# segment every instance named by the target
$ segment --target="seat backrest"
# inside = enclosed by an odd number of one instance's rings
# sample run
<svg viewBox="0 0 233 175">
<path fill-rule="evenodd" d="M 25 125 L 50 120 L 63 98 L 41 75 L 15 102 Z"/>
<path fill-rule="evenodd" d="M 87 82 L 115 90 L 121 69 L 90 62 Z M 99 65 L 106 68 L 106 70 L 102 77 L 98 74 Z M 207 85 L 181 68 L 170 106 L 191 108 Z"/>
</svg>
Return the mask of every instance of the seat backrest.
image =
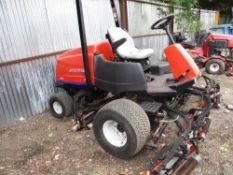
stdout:
<svg viewBox="0 0 233 175">
<path fill-rule="evenodd" d="M 144 72 L 141 65 L 139 63 L 125 62 L 117 62 L 109 61 L 104 58 L 102 54 L 97 54 L 99 55 L 95 55 L 95 62 L 94 66 L 95 78 L 96 87 L 107 92 L 110 92 L 114 94 L 119 94 L 125 92 L 133 92 L 146 91 L 147 84 L 146 83 Z"/>
<path fill-rule="evenodd" d="M 123 43 L 123 44 L 118 47 L 117 46 L 116 52 L 120 57 L 125 58 L 126 56 L 124 55 L 129 55 L 128 53 L 132 52 L 137 50 L 134 44 L 133 38 L 125 31 L 122 28 L 118 27 L 112 27 L 114 28 L 109 28 L 107 32 L 108 32 L 109 39 L 111 40 L 111 43 L 113 43 L 120 40 L 121 39 L 125 38 L 126 40 L 127 41 Z"/>
</svg>

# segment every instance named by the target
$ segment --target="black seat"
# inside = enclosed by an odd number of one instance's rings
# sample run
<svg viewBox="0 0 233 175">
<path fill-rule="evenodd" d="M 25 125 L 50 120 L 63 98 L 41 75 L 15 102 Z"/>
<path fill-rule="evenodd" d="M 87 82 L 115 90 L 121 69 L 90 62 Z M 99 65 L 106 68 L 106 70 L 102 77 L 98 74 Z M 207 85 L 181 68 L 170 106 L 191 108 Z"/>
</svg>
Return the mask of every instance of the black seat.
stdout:
<svg viewBox="0 0 233 175">
<path fill-rule="evenodd" d="M 181 43 L 184 48 L 192 49 L 196 47 L 196 44 L 190 41 L 184 41 Z"/>
<path fill-rule="evenodd" d="M 188 41 L 187 40 L 187 39 L 183 33 L 180 32 L 178 33 L 173 36 L 176 43 L 181 43 L 184 48 L 192 49 L 196 46 L 194 42 Z"/>
</svg>

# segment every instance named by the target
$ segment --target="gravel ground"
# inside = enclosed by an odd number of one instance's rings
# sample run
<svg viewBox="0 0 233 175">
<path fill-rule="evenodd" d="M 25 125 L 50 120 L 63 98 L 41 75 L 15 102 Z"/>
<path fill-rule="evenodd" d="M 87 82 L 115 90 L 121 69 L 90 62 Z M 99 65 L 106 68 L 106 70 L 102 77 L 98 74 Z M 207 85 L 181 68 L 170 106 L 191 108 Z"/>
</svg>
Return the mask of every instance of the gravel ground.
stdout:
<svg viewBox="0 0 233 175">
<path fill-rule="evenodd" d="M 5 129 L 0 129 L 0 175 L 26 175 L 37 174 L 35 175 L 45 174 L 64 175 L 62 174 L 74 175 L 132 175 L 137 174 L 146 168 L 149 162 L 147 161 L 155 155 L 151 150 L 145 149 L 135 157 L 126 161 L 115 158 L 103 151 L 97 143 L 91 130 L 84 130 L 77 132 L 70 132 L 71 124 L 71 119 L 58 120 L 52 117 L 47 111 L 41 114 L 19 122 Z M 227 77 L 223 75 L 221 76 L 211 76 L 221 83 L 222 102 L 220 110 L 211 110 L 212 123 L 208 137 L 200 150 L 203 160 L 194 171 L 193 175 L 233 175 L 233 141 L 232 137 L 233 129 L 233 111 L 226 110 L 226 105 L 233 104 L 233 77 Z"/>
</svg>

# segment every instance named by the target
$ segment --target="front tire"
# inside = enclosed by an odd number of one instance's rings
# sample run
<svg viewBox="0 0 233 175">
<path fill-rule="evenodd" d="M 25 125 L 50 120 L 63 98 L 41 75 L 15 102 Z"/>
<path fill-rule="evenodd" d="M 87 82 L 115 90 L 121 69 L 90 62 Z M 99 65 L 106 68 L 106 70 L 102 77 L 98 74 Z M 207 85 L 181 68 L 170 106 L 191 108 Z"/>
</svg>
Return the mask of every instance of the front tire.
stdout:
<svg viewBox="0 0 233 175">
<path fill-rule="evenodd" d="M 149 119 L 145 112 L 139 105 L 132 101 L 125 99 L 119 99 L 111 102 L 107 104 L 102 108 L 98 112 L 95 117 L 94 124 L 94 132 L 96 139 L 102 148 L 107 152 L 118 158 L 126 159 L 131 157 L 137 154 L 142 149 L 145 144 L 151 131 Z"/>
<path fill-rule="evenodd" d="M 72 113 L 72 97 L 64 92 L 58 92 L 51 97 L 49 101 L 49 105 L 51 113 L 53 116 L 60 119 L 66 117 L 70 116 Z"/>
<path fill-rule="evenodd" d="M 219 75 L 224 73 L 225 71 L 225 64 L 222 60 L 218 59 L 212 59 L 208 61 L 205 66 L 206 72 L 210 74 L 219 74 Z"/>
</svg>

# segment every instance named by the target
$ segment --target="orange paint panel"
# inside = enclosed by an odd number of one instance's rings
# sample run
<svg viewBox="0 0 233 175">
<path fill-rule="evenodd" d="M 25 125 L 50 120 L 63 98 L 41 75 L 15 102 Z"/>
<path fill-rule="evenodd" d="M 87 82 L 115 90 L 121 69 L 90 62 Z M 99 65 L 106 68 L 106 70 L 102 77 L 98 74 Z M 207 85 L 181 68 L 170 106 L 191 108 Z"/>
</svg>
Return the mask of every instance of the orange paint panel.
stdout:
<svg viewBox="0 0 233 175">
<path fill-rule="evenodd" d="M 74 83 L 85 84 L 86 82 L 85 72 L 84 67 L 83 61 L 82 52 L 81 48 L 76 48 L 68 51 L 64 53 L 57 59 L 56 74 L 56 81 L 61 81 L 65 82 Z M 94 84 L 95 83 L 94 74 L 94 55 L 95 53 L 99 53 L 103 54 L 104 57 L 109 60 L 113 60 L 115 59 L 115 55 L 112 51 L 111 46 L 108 41 L 104 41 L 99 43 L 95 45 L 89 45 L 88 48 L 88 58 L 90 69 L 91 78 L 91 82 Z"/>
<path fill-rule="evenodd" d="M 195 78 L 201 75 L 201 73 L 198 67 L 192 58 L 184 48 L 179 44 L 175 44 L 167 47 L 164 51 L 166 55 L 168 61 L 172 72 L 175 79 L 178 78 L 184 73 L 188 70 L 189 70 L 185 77 L 184 77 L 180 80 L 185 80 L 193 78 Z"/>
</svg>

